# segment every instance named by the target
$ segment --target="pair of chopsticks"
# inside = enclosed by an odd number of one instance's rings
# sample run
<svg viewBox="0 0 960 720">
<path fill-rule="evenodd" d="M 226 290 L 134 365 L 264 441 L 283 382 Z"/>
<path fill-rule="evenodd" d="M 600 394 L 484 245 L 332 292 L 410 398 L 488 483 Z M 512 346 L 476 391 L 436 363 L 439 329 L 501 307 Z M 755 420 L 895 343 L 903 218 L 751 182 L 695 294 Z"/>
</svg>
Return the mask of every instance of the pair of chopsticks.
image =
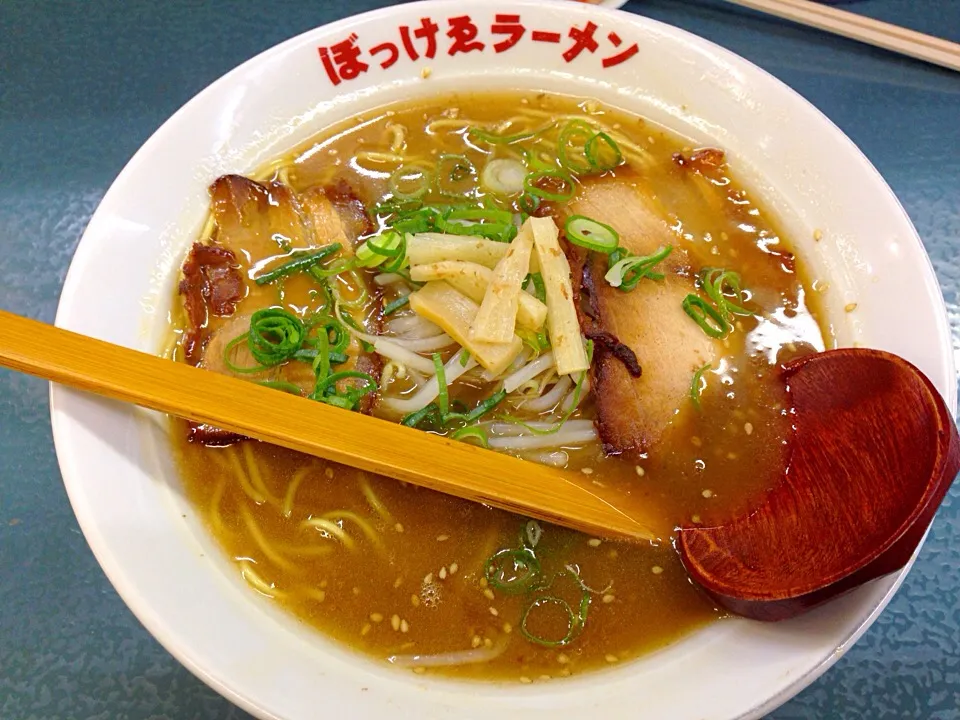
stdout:
<svg viewBox="0 0 960 720">
<path fill-rule="evenodd" d="M 810 0 L 726 0 L 730 3 L 779 17 L 911 57 L 960 72 L 960 44 L 846 11 L 822 5 Z"/>
</svg>

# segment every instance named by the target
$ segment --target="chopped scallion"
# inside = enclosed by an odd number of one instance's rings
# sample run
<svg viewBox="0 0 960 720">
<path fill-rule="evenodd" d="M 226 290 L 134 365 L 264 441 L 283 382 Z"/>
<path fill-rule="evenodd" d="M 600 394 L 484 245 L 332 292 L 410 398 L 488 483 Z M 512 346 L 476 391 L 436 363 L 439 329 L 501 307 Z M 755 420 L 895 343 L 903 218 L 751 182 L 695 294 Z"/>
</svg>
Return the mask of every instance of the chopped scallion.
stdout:
<svg viewBox="0 0 960 720">
<path fill-rule="evenodd" d="M 502 549 L 489 558 L 486 563 L 484 571 L 486 580 L 493 589 L 509 594 L 517 594 L 525 592 L 533 588 L 541 578 L 542 571 L 540 562 L 529 548 L 522 549 Z"/>
<path fill-rule="evenodd" d="M 418 199 L 427 194 L 432 183 L 432 171 L 427 167 L 416 164 L 402 164 L 391 174 L 388 184 L 391 192 L 395 198 L 402 200 Z"/>
<path fill-rule="evenodd" d="M 464 441 L 471 440 L 475 440 L 482 448 L 489 449 L 489 443 L 487 434 L 485 430 L 478 426 L 465 426 L 451 433 L 449 437 L 454 440 Z"/>
<path fill-rule="evenodd" d="M 646 256 L 636 256 L 623 253 L 622 249 L 618 249 L 611 253 L 609 259 L 610 267 L 604 278 L 611 286 L 616 287 L 626 292 L 634 289 L 641 280 L 645 277 L 658 280 L 663 279 L 663 275 L 653 270 L 655 266 L 665 259 L 672 251 L 672 246 L 667 246 L 659 249 L 656 253 Z"/>
<path fill-rule="evenodd" d="M 623 156 L 616 142 L 606 132 L 599 132 L 589 139 L 585 147 L 586 157 L 592 169 L 603 172 L 611 170 L 619 166 L 623 161 Z"/>
<path fill-rule="evenodd" d="M 706 381 L 703 377 L 704 373 L 712 367 L 709 363 L 704 365 L 695 371 L 691 384 L 690 393 L 691 400 L 698 412 L 701 408 L 701 396 L 707 385 Z"/>
<path fill-rule="evenodd" d="M 682 302 L 682 308 L 700 327 L 707 335 L 713 338 L 722 338 L 730 331 L 730 325 L 719 312 L 702 298 L 693 294 L 688 294 Z"/>
<path fill-rule="evenodd" d="M 559 202 L 566 202 L 572 199 L 577 191 L 573 178 L 564 172 L 557 170 L 540 170 L 529 173 L 524 180 L 524 187 L 526 192 L 544 200 Z M 558 190 L 554 191 L 540 186 L 560 185 Z"/>
<path fill-rule="evenodd" d="M 383 315 L 385 316 L 389 315 L 406 306 L 409 304 L 409 296 L 405 295 L 397 298 L 386 304 L 383 308 Z"/>
<path fill-rule="evenodd" d="M 333 243 L 315 251 L 305 252 L 298 252 L 296 257 L 259 276 L 254 280 L 257 285 L 268 284 L 288 275 L 307 270 L 327 257 L 341 249 L 341 244 Z"/>
<path fill-rule="evenodd" d="M 572 243 L 587 249 L 608 254 L 614 251 L 619 243 L 619 234 L 610 226 L 582 215 L 572 215 L 567 219 L 564 230 L 566 238 Z"/>
</svg>

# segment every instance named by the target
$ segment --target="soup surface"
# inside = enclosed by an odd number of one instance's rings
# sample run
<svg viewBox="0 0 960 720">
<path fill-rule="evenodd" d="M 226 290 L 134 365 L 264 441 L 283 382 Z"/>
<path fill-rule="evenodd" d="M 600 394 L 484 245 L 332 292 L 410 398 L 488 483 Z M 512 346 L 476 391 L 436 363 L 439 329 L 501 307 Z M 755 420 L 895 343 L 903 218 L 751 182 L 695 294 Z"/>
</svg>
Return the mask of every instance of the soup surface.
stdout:
<svg viewBox="0 0 960 720">
<path fill-rule="evenodd" d="M 171 357 L 358 411 L 568 469 L 583 485 L 600 487 L 652 530 L 650 543 L 612 543 L 177 420 L 171 438 L 188 495 L 248 585 L 318 629 L 380 660 L 419 672 L 534 682 L 618 663 L 668 643 L 722 614 L 690 583 L 671 546 L 671 533 L 680 523 L 707 523 L 749 506 L 781 473 L 791 419 L 775 369 L 785 360 L 824 348 L 825 340 L 807 295 L 801 269 L 775 222 L 737 181 L 720 150 L 696 147 L 661 127 L 586 100 L 535 93 L 441 96 L 380 109 L 330 129 L 252 177 L 226 176 L 211 185 L 211 218 L 184 264 L 171 324 Z M 445 312 L 462 303 L 475 331 L 493 284 L 511 285 L 507 255 L 530 253 L 505 300 L 511 311 L 507 341 L 459 339 Z M 561 283 L 543 243 L 552 226 L 562 248 Z M 561 311 L 579 322 L 574 345 L 559 336 Z"/>
</svg>

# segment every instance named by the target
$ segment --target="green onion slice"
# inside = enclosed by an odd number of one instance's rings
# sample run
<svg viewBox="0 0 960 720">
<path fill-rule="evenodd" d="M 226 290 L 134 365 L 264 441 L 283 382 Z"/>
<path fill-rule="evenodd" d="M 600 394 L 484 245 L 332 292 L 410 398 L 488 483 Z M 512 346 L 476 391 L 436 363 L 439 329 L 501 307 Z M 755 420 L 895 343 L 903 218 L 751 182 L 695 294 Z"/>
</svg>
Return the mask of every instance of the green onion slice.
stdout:
<svg viewBox="0 0 960 720">
<path fill-rule="evenodd" d="M 402 418 L 401 423 L 402 425 L 415 428 L 420 426 L 423 421 L 429 419 L 434 422 L 439 412 L 436 403 L 431 403 L 419 410 L 411 412 Z"/>
<path fill-rule="evenodd" d="M 258 384 L 267 387 L 298 396 L 302 395 L 302 391 L 300 387 L 292 383 L 286 381 L 272 380 L 265 380 L 263 381 L 258 381 Z"/>
<path fill-rule="evenodd" d="M 565 202 L 571 200 L 576 192 L 575 182 L 571 176 L 564 172 L 557 170 L 538 170 L 530 173 L 524 178 L 524 188 L 526 192 L 543 200 L 558 202 Z M 559 184 L 559 189 L 555 192 L 548 189 L 539 187 L 538 182 L 547 185 Z"/>
<path fill-rule="evenodd" d="M 701 410 L 701 396 L 707 385 L 706 381 L 703 377 L 704 373 L 711 368 L 711 364 L 707 363 L 695 371 L 691 384 L 690 393 L 691 400 L 697 411 Z"/>
<path fill-rule="evenodd" d="M 557 149 L 558 160 L 563 168 L 575 174 L 581 175 L 590 173 L 594 167 L 590 161 L 587 152 L 587 148 L 591 140 L 596 134 L 596 130 L 583 120 L 572 120 L 564 128 L 559 135 Z"/>
<path fill-rule="evenodd" d="M 739 273 L 721 268 L 705 268 L 700 275 L 700 282 L 705 292 L 715 305 L 720 313 L 728 320 L 734 315 L 748 316 L 755 314 L 742 306 L 746 300 L 744 291 L 741 287 L 741 279 Z"/>
<path fill-rule="evenodd" d="M 454 440 L 464 441 L 471 440 L 475 440 L 479 446 L 489 450 L 489 443 L 488 436 L 485 430 L 478 426 L 465 426 L 451 433 L 449 437 Z"/>
<path fill-rule="evenodd" d="M 540 563 L 530 549 L 503 549 L 496 553 L 487 560 L 484 572 L 489 585 L 494 589 L 509 594 L 520 594 L 533 588 L 541 578 L 542 571 Z"/>
<path fill-rule="evenodd" d="M 619 166 L 623 161 L 623 156 L 616 142 L 606 132 L 599 132 L 589 139 L 585 147 L 585 155 L 592 169 L 602 172 L 611 170 Z"/>
<path fill-rule="evenodd" d="M 405 295 L 397 298 L 386 304 L 383 308 L 382 314 L 385 316 L 389 315 L 406 306 L 409 304 L 409 296 Z"/>
<path fill-rule="evenodd" d="M 399 166 L 390 176 L 388 185 L 393 196 L 402 200 L 418 199 L 426 195 L 430 188 L 433 177 L 431 169 L 419 164 L 405 164 Z"/>
<path fill-rule="evenodd" d="M 262 365 L 269 367 L 279 365 L 292 357 L 300 348 L 306 335 L 306 328 L 300 319 L 288 311 L 278 308 L 266 308 L 252 314 L 248 337 L 249 348 L 255 360 Z"/>
<path fill-rule="evenodd" d="M 610 226 L 582 215 L 572 215 L 567 219 L 564 230 L 567 239 L 574 244 L 591 250 L 608 254 L 614 251 L 619 243 L 619 234 Z"/>
<path fill-rule="evenodd" d="M 730 331 L 730 325 L 719 312 L 702 298 L 693 294 L 688 294 L 682 302 L 682 308 L 700 327 L 704 333 L 713 338 L 722 338 Z"/>
<path fill-rule="evenodd" d="M 581 631 L 586 618 L 586 612 L 589 607 L 589 595 L 584 593 L 578 613 L 574 613 L 569 604 L 561 598 L 553 596 L 544 596 L 537 598 L 527 607 L 522 616 L 520 626 L 520 633 L 529 641 L 545 647 L 562 647 L 574 641 Z M 557 606 L 567 614 L 567 633 L 561 638 L 556 640 L 533 635 L 527 626 L 530 615 L 534 610 L 547 605 Z"/>
<path fill-rule="evenodd" d="M 672 253 L 672 246 L 667 246 L 659 249 L 656 253 L 646 256 L 635 256 L 626 254 L 619 249 L 610 254 L 610 261 L 611 265 L 604 278 L 611 286 L 616 287 L 626 292 L 634 289 L 641 280 L 645 277 L 659 280 L 663 279 L 663 274 L 653 271 L 654 267 Z"/>
<path fill-rule="evenodd" d="M 325 258 L 341 249 L 341 244 L 333 243 L 315 251 L 303 252 L 297 252 L 296 256 L 273 269 L 259 276 L 254 280 L 257 285 L 268 284 L 288 275 L 305 271 L 318 263 Z"/>
<path fill-rule="evenodd" d="M 438 157 L 437 174 L 437 189 L 440 194 L 448 197 L 459 198 L 472 194 L 476 189 L 478 181 L 477 169 L 471 160 L 461 154 L 443 154 Z"/>
</svg>

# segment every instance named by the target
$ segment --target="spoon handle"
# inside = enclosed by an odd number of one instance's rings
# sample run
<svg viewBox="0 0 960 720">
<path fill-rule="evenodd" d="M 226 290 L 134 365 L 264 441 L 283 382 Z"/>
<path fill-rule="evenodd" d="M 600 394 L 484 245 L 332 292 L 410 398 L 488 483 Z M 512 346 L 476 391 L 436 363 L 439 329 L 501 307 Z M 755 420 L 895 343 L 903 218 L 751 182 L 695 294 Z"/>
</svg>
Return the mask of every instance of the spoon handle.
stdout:
<svg viewBox="0 0 960 720">
<path fill-rule="evenodd" d="M 601 536 L 651 540 L 656 539 L 649 522 L 637 519 L 615 507 L 623 498 L 605 496 L 602 489 L 588 484 L 580 474 L 548 467 L 257 385 L 67 331 L 0 310 L 0 365 L 87 392 L 218 427 L 245 436 L 427 488 Z"/>
</svg>

